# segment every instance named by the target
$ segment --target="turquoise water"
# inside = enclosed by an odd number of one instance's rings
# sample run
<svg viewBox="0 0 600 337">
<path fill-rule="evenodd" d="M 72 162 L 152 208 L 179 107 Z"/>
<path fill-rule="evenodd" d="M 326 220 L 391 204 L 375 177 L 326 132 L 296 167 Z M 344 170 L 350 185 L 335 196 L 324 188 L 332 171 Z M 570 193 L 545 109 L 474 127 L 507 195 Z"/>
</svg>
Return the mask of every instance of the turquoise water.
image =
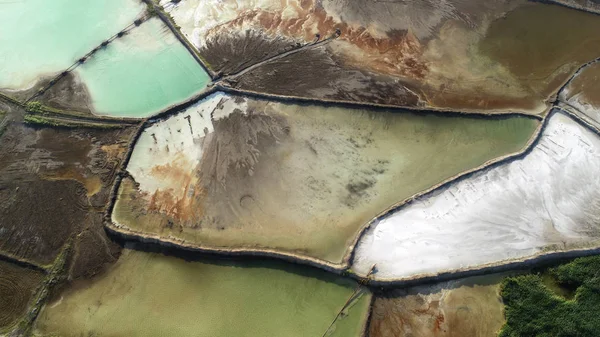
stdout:
<svg viewBox="0 0 600 337">
<path fill-rule="evenodd" d="M 0 0 L 0 88 L 23 89 L 32 86 L 40 75 L 51 75 L 68 67 L 76 60 L 106 39 L 134 21 L 139 14 L 144 11 L 145 6 L 139 0 Z"/>
<path fill-rule="evenodd" d="M 123 38 L 115 40 L 105 49 L 98 52 L 76 71 L 81 77 L 91 94 L 94 107 L 98 114 L 128 117 L 145 117 L 186 99 L 205 88 L 210 79 L 208 75 L 170 31 L 159 19 L 153 18 L 133 30 Z"/>
</svg>

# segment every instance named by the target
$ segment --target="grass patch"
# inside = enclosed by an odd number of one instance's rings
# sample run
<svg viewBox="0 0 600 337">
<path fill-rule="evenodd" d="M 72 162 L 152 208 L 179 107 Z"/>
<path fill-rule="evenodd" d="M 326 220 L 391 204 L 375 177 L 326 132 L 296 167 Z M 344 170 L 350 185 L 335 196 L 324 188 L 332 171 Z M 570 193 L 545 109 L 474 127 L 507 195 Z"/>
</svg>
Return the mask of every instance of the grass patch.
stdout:
<svg viewBox="0 0 600 337">
<path fill-rule="evenodd" d="M 45 105 L 38 101 L 33 101 L 25 103 L 25 111 L 32 113 L 45 114 L 54 114 L 72 116 L 84 116 L 88 114 L 82 112 L 68 111 L 63 110 L 55 108 Z"/>
<path fill-rule="evenodd" d="M 564 337 L 569 336 L 597 336 L 600 329 L 600 256 L 580 258 L 558 267 L 549 269 L 548 273 L 554 280 L 558 286 L 575 291 L 575 296 L 572 300 L 568 300 L 552 291 L 544 282 L 540 275 L 526 275 L 508 278 L 503 283 L 501 289 L 501 295 L 506 306 L 505 311 L 506 323 L 498 336 L 503 337 L 530 336 Z"/>
</svg>

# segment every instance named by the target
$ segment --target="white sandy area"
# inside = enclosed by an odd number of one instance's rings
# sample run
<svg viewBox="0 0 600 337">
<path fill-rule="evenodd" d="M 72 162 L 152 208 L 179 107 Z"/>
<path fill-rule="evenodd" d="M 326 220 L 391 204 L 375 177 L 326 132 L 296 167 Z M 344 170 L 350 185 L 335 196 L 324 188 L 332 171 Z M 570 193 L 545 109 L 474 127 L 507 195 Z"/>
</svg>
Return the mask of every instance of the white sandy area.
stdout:
<svg viewBox="0 0 600 337">
<path fill-rule="evenodd" d="M 562 113 L 553 113 L 539 142 L 525 158 L 486 170 L 441 189 L 406 206 L 372 226 L 358 244 L 352 269 L 365 276 L 376 263 L 375 279 L 399 279 L 475 267 L 528 257 L 543 251 L 584 246 L 599 237 L 600 195 L 600 140 L 598 136 Z"/>
<path fill-rule="evenodd" d="M 171 165 L 181 172 L 192 172 L 199 162 L 202 155 L 202 145 L 204 137 L 209 133 L 213 132 L 213 121 L 226 116 L 233 111 L 237 104 L 230 98 L 221 93 L 217 93 L 197 103 L 183 111 L 165 120 L 152 125 L 144 130 L 135 146 L 132 156 L 127 168 L 129 172 L 140 185 L 140 190 L 151 193 L 159 190 L 176 189 L 185 187 L 182 181 L 177 181 L 181 176 L 174 174 L 167 175 L 173 179 L 157 178 L 153 172 L 156 167 Z M 215 110 L 219 102 L 225 108 Z"/>
</svg>

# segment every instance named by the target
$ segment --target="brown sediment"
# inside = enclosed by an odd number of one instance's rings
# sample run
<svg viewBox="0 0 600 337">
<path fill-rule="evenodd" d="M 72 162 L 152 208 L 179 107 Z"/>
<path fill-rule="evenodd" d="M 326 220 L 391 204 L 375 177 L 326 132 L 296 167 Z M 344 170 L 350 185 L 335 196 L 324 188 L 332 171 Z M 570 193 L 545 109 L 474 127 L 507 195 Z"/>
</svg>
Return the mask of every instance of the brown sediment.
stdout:
<svg viewBox="0 0 600 337">
<path fill-rule="evenodd" d="M 503 18 L 493 22 L 479 45 L 480 51 L 491 59 L 505 66 L 531 94 L 543 99 L 553 92 L 582 64 L 600 55 L 600 37 L 595 32 L 600 31 L 600 16 L 554 5 L 545 5 L 532 3 L 511 11 Z M 554 23 L 549 26 L 548 22 Z"/>
<path fill-rule="evenodd" d="M 375 298 L 369 331 L 369 337 L 407 336 L 418 337 L 482 337 L 495 336 L 504 323 L 503 306 L 499 293 L 499 286 L 504 275 L 492 275 L 483 277 L 477 277 L 427 286 L 382 292 Z"/>
<path fill-rule="evenodd" d="M 418 39 L 406 30 L 393 30 L 388 32 L 386 36 L 375 36 L 363 26 L 355 27 L 345 22 L 338 22 L 331 17 L 322 6 L 312 1 L 304 1 L 300 7 L 290 3 L 299 15 L 292 18 L 286 17 L 282 9 L 270 11 L 261 9 L 253 9 L 242 12 L 234 19 L 222 25 L 217 26 L 209 30 L 206 37 L 209 41 L 212 36 L 221 35 L 233 29 L 239 30 L 244 27 L 253 26 L 263 30 L 272 36 L 280 34 L 292 38 L 300 38 L 307 42 L 314 41 L 317 33 L 324 38 L 333 35 L 337 29 L 340 33 L 340 39 L 358 47 L 366 54 L 379 56 L 366 60 L 373 70 L 377 70 L 383 73 L 404 76 L 408 75 L 422 77 L 428 66 L 420 61 L 419 56 L 421 49 Z"/>
<path fill-rule="evenodd" d="M 48 77 L 44 77 L 38 80 L 31 88 L 18 91 L 11 91 L 9 95 L 20 101 L 24 102 L 34 95 L 43 87 L 48 89 L 41 95 L 33 99 L 40 102 L 49 107 L 62 110 L 71 111 L 83 116 L 92 115 L 93 111 L 90 94 L 86 86 L 81 80 L 77 74 L 73 72 L 69 72 L 58 80 Z M 49 82 L 54 80 L 55 81 L 51 86 Z"/>
<path fill-rule="evenodd" d="M 90 113 L 94 113 L 94 111 L 91 96 L 86 86 L 82 81 L 78 74 L 74 72 L 70 72 L 58 81 L 41 95 L 35 99 L 51 107 L 66 110 L 72 110 Z"/>
<path fill-rule="evenodd" d="M 515 98 L 507 96 L 487 94 L 478 95 L 474 93 L 468 93 L 457 91 L 452 91 L 429 89 L 422 89 L 422 96 L 427 105 L 433 107 L 442 107 L 450 109 L 480 110 L 491 111 L 509 111 L 517 109 L 521 109 L 524 111 L 532 111 L 533 115 L 539 113 L 541 100 L 533 100 L 529 97 Z"/>
<path fill-rule="evenodd" d="M 251 65 L 259 62 L 296 47 L 294 40 L 280 36 L 272 37 L 261 31 L 250 29 L 240 32 L 234 32 L 227 34 L 218 34 L 210 38 L 199 50 L 214 71 L 223 75 L 234 74 Z"/>
<path fill-rule="evenodd" d="M 580 95 L 579 101 L 584 104 L 586 103 L 596 107 L 600 108 L 600 62 L 597 62 L 581 71 L 581 73 L 571 81 L 567 87 L 568 90 L 568 94 L 565 98 L 570 101 L 575 95 Z"/>
<path fill-rule="evenodd" d="M 247 89 L 235 88 L 221 83 L 214 87 L 220 91 L 235 95 L 242 95 L 250 98 L 263 99 L 267 99 L 276 102 L 295 104 L 313 104 L 325 107 L 356 108 L 362 108 L 377 111 L 387 110 L 394 112 L 407 112 L 438 115 L 439 114 L 458 117 L 482 117 L 486 118 L 503 117 L 513 117 L 520 116 L 542 120 L 544 115 L 549 112 L 552 108 L 551 106 L 545 109 L 542 114 L 537 113 L 525 112 L 511 109 L 507 110 L 502 109 L 496 110 L 485 110 L 452 108 L 423 106 L 419 105 L 415 106 L 402 106 L 390 104 L 327 98 L 316 98 L 305 96 L 299 96 L 292 94 L 287 95 L 262 92 Z"/>
<path fill-rule="evenodd" d="M 114 131 L 86 130 L 71 130 L 47 128 L 31 128 L 14 121 L 4 134 L 0 148 L 0 211 L 2 234 L 3 238 L 0 242 L 0 249 L 8 254 L 43 265 L 51 263 L 71 236 L 87 226 L 101 228 L 101 221 L 93 222 L 89 216 L 106 205 L 110 188 L 123 153 L 113 148 L 114 157 L 102 150 L 103 147 L 117 145 L 125 148 L 131 129 L 123 129 Z"/>
<path fill-rule="evenodd" d="M 492 3 L 477 3 L 454 1 L 408 3 L 400 2 L 373 3 L 367 9 L 355 0 L 331 2 L 289 2 L 285 5 L 260 8 L 240 8 L 233 19 L 211 28 L 200 39 L 207 44 L 214 40 L 240 40 L 237 45 L 243 45 L 243 34 L 230 31 L 252 31 L 252 42 L 259 35 L 272 40 L 281 38 L 300 39 L 306 43 L 314 41 L 317 33 L 323 38 L 330 36 L 338 29 L 341 35 L 326 48 L 327 57 L 310 56 L 307 50 L 264 65 L 230 84 L 236 88 L 282 95 L 291 95 L 295 86 L 301 88 L 294 96 L 351 100 L 408 106 L 418 103 L 438 108 L 497 111 L 502 110 L 524 110 L 536 115 L 548 107 L 552 95 L 577 66 L 590 58 L 599 43 L 593 34 L 600 19 L 590 14 L 552 5 L 530 4 L 523 1 L 500 1 Z M 520 32 L 512 33 L 528 25 L 531 20 L 535 28 Z M 545 28 L 547 22 L 555 22 L 563 28 Z M 569 45 L 551 40 L 566 38 Z M 316 84 L 312 90 L 305 88 L 306 83 Z M 505 46 L 525 41 L 525 46 Z M 447 33 L 450 26 L 461 27 Z M 378 97 L 376 88 L 386 93 Z M 203 53 L 211 51 L 203 46 Z M 496 28 L 504 25 L 509 28 Z"/>
<path fill-rule="evenodd" d="M 0 332 L 4 329 L 9 327 L 17 322 L 19 318 L 25 314 L 28 306 L 34 297 L 36 290 L 41 284 L 44 277 L 44 273 L 30 269 L 17 266 L 0 260 Z"/>
<path fill-rule="evenodd" d="M 91 214 L 93 224 L 79 234 L 77 242 L 74 248 L 74 253 L 73 260 L 68 273 L 70 279 L 89 278 L 101 272 L 111 264 L 117 261 L 122 248 L 107 237 L 102 225 L 103 213 Z"/>
<path fill-rule="evenodd" d="M 0 193 L 0 200 L 3 204 L 0 210 L 0 217 L 2 221 L 3 239 L 0 243 L 0 249 L 11 254 L 43 264 L 49 264 L 57 254 L 72 232 L 85 218 L 85 191 L 79 183 L 72 181 L 64 181 L 56 182 L 41 180 L 34 176 L 22 175 L 23 182 L 2 182 L 2 189 Z"/>
<path fill-rule="evenodd" d="M 344 67 L 339 60 L 334 57 L 327 47 L 318 47 L 301 51 L 287 57 L 267 63 L 260 67 L 241 76 L 233 86 L 237 88 L 280 95 L 291 95 L 338 100 L 353 101 L 404 106 L 413 106 L 418 104 L 419 98 L 415 93 L 408 89 L 409 85 L 401 82 L 390 76 L 376 74 Z"/>
</svg>

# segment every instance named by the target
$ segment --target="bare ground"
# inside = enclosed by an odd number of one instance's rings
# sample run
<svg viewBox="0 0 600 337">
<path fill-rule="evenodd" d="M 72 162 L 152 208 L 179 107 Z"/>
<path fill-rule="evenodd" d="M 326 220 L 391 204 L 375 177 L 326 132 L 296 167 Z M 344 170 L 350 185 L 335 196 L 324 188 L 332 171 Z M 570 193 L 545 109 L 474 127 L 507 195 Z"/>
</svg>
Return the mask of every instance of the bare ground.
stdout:
<svg viewBox="0 0 600 337">
<path fill-rule="evenodd" d="M 100 218 L 108 199 L 116 171 L 119 167 L 132 133 L 131 129 L 110 130 L 33 128 L 16 121 L 9 125 L 0 144 L 0 220 L 0 250 L 7 254 L 43 265 L 50 264 L 68 239 L 85 230 L 104 237 Z M 106 244 L 103 240 L 90 240 L 86 234 L 79 238 L 88 241 L 84 249 L 104 251 Z M 77 260 L 77 275 L 85 274 L 86 263 Z M 77 255 L 91 263 L 94 270 L 99 263 L 84 253 Z"/>
</svg>

